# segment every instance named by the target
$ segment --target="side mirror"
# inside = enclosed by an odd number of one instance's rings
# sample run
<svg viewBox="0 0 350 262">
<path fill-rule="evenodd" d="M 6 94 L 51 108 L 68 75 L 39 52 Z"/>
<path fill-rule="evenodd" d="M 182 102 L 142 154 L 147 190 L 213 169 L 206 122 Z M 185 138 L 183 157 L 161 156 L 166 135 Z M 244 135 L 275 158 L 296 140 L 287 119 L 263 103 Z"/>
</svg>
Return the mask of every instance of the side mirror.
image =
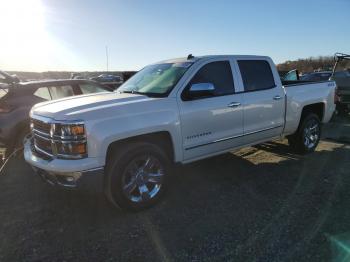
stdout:
<svg viewBox="0 0 350 262">
<path fill-rule="evenodd" d="M 188 91 L 187 97 L 190 99 L 194 99 L 204 97 L 209 97 L 214 95 L 215 88 L 213 84 L 211 83 L 196 83 L 198 84 L 193 84 Z"/>
</svg>

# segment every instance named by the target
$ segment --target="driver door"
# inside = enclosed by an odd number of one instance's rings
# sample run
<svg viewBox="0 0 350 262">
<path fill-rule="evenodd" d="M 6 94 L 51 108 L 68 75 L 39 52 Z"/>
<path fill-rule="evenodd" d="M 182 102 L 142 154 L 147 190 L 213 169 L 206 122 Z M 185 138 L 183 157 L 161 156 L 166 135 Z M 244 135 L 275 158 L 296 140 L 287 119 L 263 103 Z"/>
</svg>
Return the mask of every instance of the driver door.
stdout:
<svg viewBox="0 0 350 262">
<path fill-rule="evenodd" d="M 186 161 L 208 155 L 213 154 L 238 146 L 242 144 L 242 139 L 238 139 L 243 135 L 243 121 L 242 94 L 235 94 L 235 88 L 238 84 L 233 77 L 231 64 L 229 60 L 221 60 L 207 63 L 201 66 L 183 90 L 178 100 L 180 110 L 181 126 L 183 141 L 184 160 Z M 201 84 L 214 86 L 214 90 L 212 94 L 202 95 L 190 97 L 187 95 L 190 91 L 192 85 Z"/>
</svg>

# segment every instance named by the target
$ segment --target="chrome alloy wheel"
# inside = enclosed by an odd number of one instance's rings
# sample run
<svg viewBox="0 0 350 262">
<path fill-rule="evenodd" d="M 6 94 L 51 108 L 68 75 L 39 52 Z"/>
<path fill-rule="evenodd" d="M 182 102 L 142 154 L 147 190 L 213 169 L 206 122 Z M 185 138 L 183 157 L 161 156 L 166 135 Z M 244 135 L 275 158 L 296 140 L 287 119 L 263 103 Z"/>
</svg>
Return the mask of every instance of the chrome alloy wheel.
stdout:
<svg viewBox="0 0 350 262">
<path fill-rule="evenodd" d="M 137 203 L 145 202 L 155 197 L 159 192 L 161 188 L 164 178 L 164 169 L 161 164 L 161 163 L 155 156 L 145 155 L 134 159 L 126 166 L 122 178 L 122 186 L 124 195 L 130 200 Z"/>
<path fill-rule="evenodd" d="M 305 147 L 309 149 L 315 147 L 320 137 L 320 128 L 318 122 L 314 120 L 312 120 L 308 122 L 304 129 L 303 133 L 304 139 L 303 139 Z"/>
</svg>

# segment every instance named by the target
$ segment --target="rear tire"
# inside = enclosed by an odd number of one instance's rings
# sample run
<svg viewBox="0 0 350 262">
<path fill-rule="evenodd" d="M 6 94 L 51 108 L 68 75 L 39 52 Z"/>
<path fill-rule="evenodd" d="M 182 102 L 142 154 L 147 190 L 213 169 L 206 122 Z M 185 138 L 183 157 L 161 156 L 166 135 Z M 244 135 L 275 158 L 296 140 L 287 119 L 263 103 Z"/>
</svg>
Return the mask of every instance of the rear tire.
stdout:
<svg viewBox="0 0 350 262">
<path fill-rule="evenodd" d="M 170 173 L 170 161 L 167 154 L 158 146 L 154 144 L 142 142 L 135 142 L 133 143 L 124 145 L 117 149 L 117 151 L 113 152 L 106 166 L 105 191 L 106 196 L 111 203 L 118 207 L 132 211 L 138 211 L 152 206 L 158 202 L 162 197 L 167 187 L 168 178 Z"/>
<path fill-rule="evenodd" d="M 318 116 L 313 113 L 309 113 L 302 118 L 301 123 L 296 133 L 288 137 L 288 141 L 290 146 L 299 153 L 304 154 L 314 152 L 320 140 L 321 134 L 321 123 Z"/>
</svg>

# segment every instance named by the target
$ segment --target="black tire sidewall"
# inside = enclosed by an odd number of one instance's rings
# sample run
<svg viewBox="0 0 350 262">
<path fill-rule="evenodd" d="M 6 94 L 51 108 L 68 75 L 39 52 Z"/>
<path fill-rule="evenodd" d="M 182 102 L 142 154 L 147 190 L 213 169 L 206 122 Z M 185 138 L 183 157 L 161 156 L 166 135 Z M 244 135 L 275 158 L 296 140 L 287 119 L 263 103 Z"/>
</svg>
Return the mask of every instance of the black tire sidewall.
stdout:
<svg viewBox="0 0 350 262">
<path fill-rule="evenodd" d="M 147 143 L 136 143 L 131 145 L 126 145 L 117 153 L 111 158 L 112 163 L 107 173 L 107 180 L 108 178 L 107 188 L 109 195 L 108 197 L 114 204 L 123 209 L 126 209 L 132 211 L 138 211 L 152 206 L 159 201 L 164 194 L 167 187 L 168 178 L 170 173 L 170 162 L 165 152 L 157 146 L 153 144 Z M 163 183 L 159 191 L 155 197 L 146 202 L 141 203 L 137 203 L 133 202 L 126 197 L 123 192 L 123 184 L 122 182 L 124 170 L 131 160 L 137 157 L 145 154 L 149 154 L 155 157 L 159 160 L 162 165 L 164 169 L 164 177 Z"/>
</svg>

